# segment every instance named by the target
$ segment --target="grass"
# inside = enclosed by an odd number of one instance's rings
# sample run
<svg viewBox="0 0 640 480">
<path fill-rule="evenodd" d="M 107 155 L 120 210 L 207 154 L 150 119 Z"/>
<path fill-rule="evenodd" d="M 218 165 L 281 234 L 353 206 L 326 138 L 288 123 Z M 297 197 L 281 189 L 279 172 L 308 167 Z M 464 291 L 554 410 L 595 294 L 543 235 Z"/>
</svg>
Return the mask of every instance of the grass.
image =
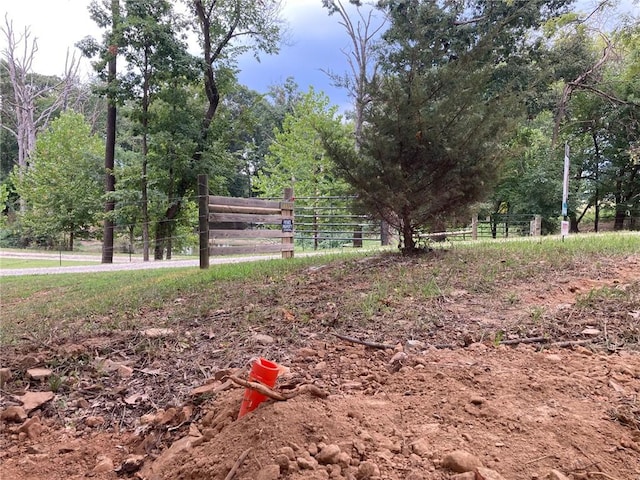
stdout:
<svg viewBox="0 0 640 480">
<path fill-rule="evenodd" d="M 175 322 L 196 321 L 232 298 L 239 305 L 260 304 L 273 306 L 273 310 L 283 306 L 306 318 L 303 307 L 296 308 L 296 290 L 288 286 L 306 283 L 310 267 L 341 261 L 341 267 L 330 274 L 354 278 L 355 285 L 361 281 L 370 286 L 366 290 L 351 288 L 340 291 L 329 290 L 330 285 L 314 285 L 308 289 L 330 297 L 331 302 L 340 302 L 340 312 L 371 318 L 396 303 L 437 301 L 453 289 L 463 289 L 473 293 L 492 293 L 499 282 L 508 283 L 511 278 L 543 283 L 549 273 L 562 274 L 563 269 L 584 264 L 586 258 L 606 261 L 607 256 L 623 256 L 640 253 L 640 234 L 603 234 L 591 236 L 571 236 L 562 241 L 558 237 L 512 241 L 483 241 L 450 245 L 446 253 L 435 252 L 431 256 L 386 264 L 382 268 L 370 269 L 362 260 L 364 251 L 295 258 L 289 261 L 275 260 L 218 265 L 206 270 L 186 268 L 33 276 L 0 277 L 0 345 L 16 343 L 24 336 L 45 339 L 129 329 L 133 330 L 149 326 L 165 327 Z M 497 293 L 509 303 L 517 303 L 520 299 L 509 289 Z M 249 310 L 241 315 L 252 322 L 259 322 L 264 312 L 259 310 L 254 314 Z M 593 303 L 610 292 L 601 291 L 583 299 L 584 303 Z M 533 317 L 543 317 L 541 312 L 530 312 Z"/>
</svg>

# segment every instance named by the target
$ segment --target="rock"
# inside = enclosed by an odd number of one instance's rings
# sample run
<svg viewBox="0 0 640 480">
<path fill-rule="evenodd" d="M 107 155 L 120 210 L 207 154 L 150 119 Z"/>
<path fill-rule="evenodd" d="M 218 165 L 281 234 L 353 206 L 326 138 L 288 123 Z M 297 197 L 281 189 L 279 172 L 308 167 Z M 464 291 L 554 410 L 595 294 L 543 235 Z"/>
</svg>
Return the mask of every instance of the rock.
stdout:
<svg viewBox="0 0 640 480">
<path fill-rule="evenodd" d="M 419 340 L 408 340 L 405 345 L 407 349 L 421 349 L 425 348 L 425 343 Z"/>
<path fill-rule="evenodd" d="M 450 476 L 450 480 L 476 480 L 476 473 L 472 471 L 470 472 L 460 473 L 452 476 L 451 478 Z"/>
<path fill-rule="evenodd" d="M 476 468 L 476 480 L 505 480 L 503 476 L 502 476 L 497 472 L 493 470 L 487 468 L 481 467 Z"/>
<path fill-rule="evenodd" d="M 380 472 L 379 468 L 374 462 L 365 461 L 360 464 L 357 471 L 355 476 L 357 480 L 366 480 L 370 479 L 374 477 L 380 477 Z"/>
<path fill-rule="evenodd" d="M 593 328 L 586 328 L 580 332 L 584 335 L 591 336 L 595 336 L 600 335 L 601 331 L 599 329 Z"/>
<path fill-rule="evenodd" d="M 295 453 L 292 447 L 282 447 L 279 451 L 280 454 L 284 455 L 291 461 L 295 461 L 296 457 L 295 458 Z"/>
<path fill-rule="evenodd" d="M 417 471 L 411 471 L 405 478 L 405 480 L 424 480 L 425 477 L 424 476 L 421 472 Z"/>
<path fill-rule="evenodd" d="M 280 468 L 280 472 L 287 473 L 289 469 L 289 459 L 287 455 L 283 454 L 279 454 L 275 456 L 274 461 Z"/>
<path fill-rule="evenodd" d="M 422 457 L 428 456 L 432 451 L 432 446 L 430 442 L 425 438 L 421 438 L 412 443 L 411 446 L 412 452 Z"/>
<path fill-rule="evenodd" d="M 455 472 L 462 473 L 472 471 L 479 467 L 483 467 L 481 461 L 475 456 L 468 452 L 461 450 L 456 450 L 444 456 L 441 463 L 443 467 L 444 467 Z"/>
<path fill-rule="evenodd" d="M 95 427 L 102 425 L 105 423 L 105 419 L 101 416 L 90 416 L 85 418 L 84 422 L 87 426 L 92 428 Z"/>
<path fill-rule="evenodd" d="M 27 392 L 23 396 L 15 397 L 23 404 L 22 406 L 24 410 L 27 414 L 32 411 L 38 408 L 48 402 L 54 398 L 54 392 Z"/>
<path fill-rule="evenodd" d="M 173 335 L 174 331 L 169 328 L 150 328 L 142 331 L 141 332 L 142 335 L 148 338 L 156 338 L 168 336 Z"/>
<path fill-rule="evenodd" d="M 546 478 L 549 480 L 570 480 L 569 478 L 559 471 L 554 469 L 547 474 Z"/>
<path fill-rule="evenodd" d="M 43 368 L 32 368 L 27 370 L 27 374 L 31 379 L 39 381 L 45 380 L 47 378 L 52 375 L 53 372 L 49 369 Z"/>
<path fill-rule="evenodd" d="M 112 459 L 105 456 L 100 456 L 97 463 L 93 469 L 93 473 L 106 473 L 114 471 L 115 467 Z"/>
<path fill-rule="evenodd" d="M 8 368 L 0 368 L 0 387 L 1 387 L 12 378 L 12 373 L 10 369 Z"/>
<path fill-rule="evenodd" d="M 122 378 L 128 378 L 132 376 L 133 374 L 133 369 L 130 367 L 126 365 L 119 365 L 117 369 L 117 371 L 118 375 Z"/>
<path fill-rule="evenodd" d="M 278 480 L 280 473 L 280 466 L 277 464 L 272 464 L 264 467 L 259 470 L 254 480 Z"/>
<path fill-rule="evenodd" d="M 32 440 L 37 439 L 44 430 L 44 426 L 40 423 L 40 419 L 37 417 L 33 417 L 24 422 L 17 430 L 18 433 L 25 433 L 28 438 Z"/>
<path fill-rule="evenodd" d="M 321 449 L 316 456 L 316 460 L 321 464 L 327 465 L 328 464 L 333 464 L 337 463 L 338 455 L 342 452 L 339 446 L 335 444 L 330 444 Z"/>
<path fill-rule="evenodd" d="M 6 409 L 0 414 L 0 420 L 7 422 L 21 423 L 27 419 L 27 415 L 23 408 L 19 406 L 11 406 Z"/>
<path fill-rule="evenodd" d="M 341 451 L 338 455 L 335 460 L 335 463 L 341 467 L 346 468 L 350 465 L 352 460 L 350 455 L 346 452 L 345 451 Z"/>
<path fill-rule="evenodd" d="M 305 347 L 297 349 L 296 352 L 296 356 L 300 358 L 306 358 L 318 356 L 318 352 L 314 349 L 306 347 Z"/>
<path fill-rule="evenodd" d="M 275 342 L 274 338 L 268 335 L 264 334 L 254 334 L 252 338 L 254 342 L 255 342 L 261 345 L 267 345 L 272 344 Z"/>
<path fill-rule="evenodd" d="M 299 468 L 303 470 L 314 470 L 318 465 L 318 463 L 314 458 L 310 457 L 299 457 L 295 460 Z"/>
<path fill-rule="evenodd" d="M 117 471 L 120 475 L 122 473 L 129 474 L 137 472 L 143 466 L 145 457 L 142 455 L 132 455 L 125 459 L 124 461 L 118 469 Z"/>
</svg>

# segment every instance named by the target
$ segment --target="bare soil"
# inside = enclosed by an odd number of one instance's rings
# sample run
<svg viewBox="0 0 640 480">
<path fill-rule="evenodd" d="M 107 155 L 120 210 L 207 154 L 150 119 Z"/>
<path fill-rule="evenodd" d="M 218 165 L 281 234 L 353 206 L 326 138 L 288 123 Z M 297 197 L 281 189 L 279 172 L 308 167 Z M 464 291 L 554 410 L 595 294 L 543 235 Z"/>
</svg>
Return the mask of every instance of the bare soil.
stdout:
<svg viewBox="0 0 640 480">
<path fill-rule="evenodd" d="M 55 390 L 54 398 L 28 413 L 29 419 L 5 418 L 1 425 L 0 477 L 4 480 L 115 479 L 355 479 L 563 479 L 640 480 L 640 256 L 611 256 L 595 260 L 575 259 L 561 266 L 514 264 L 508 258 L 490 260 L 496 269 L 469 276 L 468 268 L 480 272 L 481 266 L 461 257 L 458 267 L 439 270 L 444 252 L 412 258 L 384 255 L 311 267 L 288 279 L 266 279 L 230 286 L 212 286 L 209 303 L 184 295 L 159 310 L 137 312 L 140 328 L 134 331 L 110 331 L 97 327 L 95 336 L 84 333 L 46 342 L 27 339 L 3 349 L 3 366 L 13 375 L 3 384 L 0 411 L 21 405 L 17 398 L 28 392 Z M 284 367 L 275 390 L 285 393 L 302 384 L 313 384 L 329 396 L 321 398 L 305 392 L 283 402 L 268 400 L 243 418 L 236 418 L 245 390 L 228 381 L 229 373 L 246 377 L 247 363 L 260 355 Z M 488 469 L 463 474 L 449 461 L 454 451 L 464 451 Z M 53 373 L 43 381 L 28 378 L 28 368 L 48 367 Z M 365 345 L 338 337 L 336 333 L 373 344 Z M 403 281 L 414 285 L 403 291 Z"/>
</svg>

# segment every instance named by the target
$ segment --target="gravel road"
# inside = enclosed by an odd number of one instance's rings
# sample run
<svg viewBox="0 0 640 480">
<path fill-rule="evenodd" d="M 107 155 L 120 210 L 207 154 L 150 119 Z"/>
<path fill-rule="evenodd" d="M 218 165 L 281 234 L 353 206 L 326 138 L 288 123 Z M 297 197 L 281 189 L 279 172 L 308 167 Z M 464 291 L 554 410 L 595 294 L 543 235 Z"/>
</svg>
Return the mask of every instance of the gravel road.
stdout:
<svg viewBox="0 0 640 480">
<path fill-rule="evenodd" d="M 137 270 L 149 269 L 191 267 L 199 268 L 199 259 L 154 261 L 144 262 L 139 257 L 132 257 L 122 256 L 114 258 L 114 263 L 108 264 L 85 265 L 38 268 L 0 269 L 0 277 L 27 275 L 48 275 L 70 273 L 86 273 L 112 271 Z M 60 254 L 53 254 L 29 252 L 0 251 L 0 258 L 13 258 L 51 260 L 60 260 Z M 218 257 L 210 258 L 210 265 L 247 262 L 279 258 L 279 255 L 230 257 Z M 91 261 L 100 262 L 102 257 L 96 256 L 65 254 L 61 257 L 64 262 L 73 261 Z"/>
</svg>

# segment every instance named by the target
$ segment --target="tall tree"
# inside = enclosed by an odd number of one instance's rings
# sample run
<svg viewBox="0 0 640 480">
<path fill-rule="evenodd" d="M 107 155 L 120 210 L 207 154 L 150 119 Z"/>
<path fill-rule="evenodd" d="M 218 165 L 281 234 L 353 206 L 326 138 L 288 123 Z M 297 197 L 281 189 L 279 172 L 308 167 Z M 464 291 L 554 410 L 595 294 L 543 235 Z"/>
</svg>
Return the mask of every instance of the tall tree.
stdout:
<svg viewBox="0 0 640 480">
<path fill-rule="evenodd" d="M 375 10 L 371 5 L 367 11 L 363 10 L 363 2 L 359 0 L 350 0 L 350 4 L 356 6 L 356 15 L 352 15 L 342 0 L 323 0 L 323 6 L 328 9 L 330 15 L 338 14 L 340 18 L 339 22 L 344 28 L 351 42 L 351 51 L 343 51 L 350 69 L 350 74 L 340 75 L 329 72 L 330 76 L 337 85 L 346 88 L 354 103 L 354 125 L 356 142 L 358 146 L 362 133 L 365 107 L 370 100 L 368 93 L 368 84 L 372 82 L 375 77 L 377 68 L 373 51 L 377 37 L 386 25 L 386 19 L 378 20 L 374 14 Z"/>
<path fill-rule="evenodd" d="M 295 107 L 293 112 L 285 117 L 281 130 L 276 132 L 274 141 L 270 146 L 263 166 L 255 178 L 253 187 L 261 196 L 274 197 L 281 196 L 284 188 L 293 186 L 296 197 L 315 197 L 337 195 L 343 195 L 348 192 L 348 185 L 341 179 L 337 177 L 333 163 L 326 155 L 318 131 L 331 131 L 344 138 L 351 138 L 348 133 L 350 126 L 343 125 L 341 117 L 337 113 L 337 107 L 329 105 L 329 99 L 325 94 L 316 92 L 312 87 Z"/>
<path fill-rule="evenodd" d="M 184 81 L 193 81 L 193 63 L 191 57 L 187 52 L 187 45 L 180 38 L 182 26 L 173 12 L 171 5 L 168 1 L 125 0 L 125 16 L 123 20 L 122 31 L 123 55 L 127 65 L 127 73 L 122 82 L 126 96 L 134 101 L 133 115 L 140 128 L 142 167 L 140 180 L 141 193 L 143 247 L 143 261 L 149 261 L 149 227 L 150 223 L 148 199 L 148 164 L 150 124 L 150 108 L 156 96 L 162 87 L 176 78 L 180 78 Z"/>
<path fill-rule="evenodd" d="M 33 36 L 28 26 L 18 35 L 10 19 L 5 15 L 5 24 L 0 31 L 6 42 L 6 48 L 2 51 L 3 60 L 0 64 L 1 78 L 10 80 L 7 86 L 3 82 L 2 121 L 0 127 L 15 137 L 17 144 L 17 156 L 15 163 L 21 171 L 25 171 L 29 163 L 29 157 L 34 148 L 38 131 L 46 128 L 51 118 L 65 108 L 65 101 L 74 82 L 78 64 L 73 57 L 68 58 L 62 79 L 52 76 L 37 75 L 33 70 L 33 65 L 38 49 L 37 39 Z"/>
<path fill-rule="evenodd" d="M 51 122 L 49 129 L 38 136 L 32 158 L 33 168 L 24 168 L 22 172 L 14 170 L 13 180 L 17 193 L 25 200 L 26 208 L 22 215 L 27 235 L 37 238 L 59 239 L 61 234 L 67 234 L 66 246 L 73 251 L 75 237 L 93 227 L 99 219 L 101 194 L 100 179 L 102 174 L 100 166 L 100 154 L 104 147 L 102 142 L 96 135 L 92 135 L 89 126 L 80 114 L 67 112 Z"/>
<path fill-rule="evenodd" d="M 106 139 L 104 160 L 105 172 L 105 212 L 103 230 L 102 263 L 112 263 L 114 247 L 114 223 L 113 214 L 115 207 L 115 180 L 114 169 L 116 138 L 118 94 L 117 63 L 118 50 L 121 45 L 121 10 L 120 0 L 92 0 L 89 6 L 90 15 L 99 27 L 107 29 L 103 44 L 99 44 L 95 39 L 88 37 L 80 41 L 77 45 L 86 56 L 90 58 L 97 56 L 98 60 L 94 64 L 94 68 L 106 85 L 97 91 L 107 98 Z"/>
<path fill-rule="evenodd" d="M 175 200 L 166 208 L 162 221 L 164 225 L 169 225 L 180 213 L 185 195 L 195 186 L 197 173 L 207 173 L 206 159 L 212 159 L 211 150 L 210 128 L 221 100 L 221 85 L 238 55 L 247 51 L 253 51 L 256 56 L 262 53 L 273 53 L 277 52 L 282 26 L 280 0 L 265 0 L 258 2 L 251 0 L 190 0 L 188 3 L 190 12 L 195 22 L 202 53 L 199 63 L 201 67 L 206 103 L 205 109 L 201 117 L 199 133 L 195 145 L 188 171 L 175 185 Z M 157 231 L 156 238 L 155 259 L 162 259 L 166 250 L 168 232 Z"/>
<path fill-rule="evenodd" d="M 500 163 L 500 143 L 525 112 L 525 93 L 529 87 L 541 42 L 532 34 L 548 18 L 556 15 L 570 1 L 538 0 L 528 2 L 460 1 L 384 0 L 379 3 L 390 16 L 390 26 L 383 36 L 385 45 L 381 62 L 381 79 L 372 92 L 373 100 L 366 110 L 360 155 L 329 135 L 324 137 L 326 146 L 348 181 L 354 186 L 371 209 L 400 231 L 405 252 L 416 250 L 416 235 L 420 229 L 440 230 L 452 214 L 460 214 L 472 203 L 482 198 L 495 181 Z"/>
</svg>

